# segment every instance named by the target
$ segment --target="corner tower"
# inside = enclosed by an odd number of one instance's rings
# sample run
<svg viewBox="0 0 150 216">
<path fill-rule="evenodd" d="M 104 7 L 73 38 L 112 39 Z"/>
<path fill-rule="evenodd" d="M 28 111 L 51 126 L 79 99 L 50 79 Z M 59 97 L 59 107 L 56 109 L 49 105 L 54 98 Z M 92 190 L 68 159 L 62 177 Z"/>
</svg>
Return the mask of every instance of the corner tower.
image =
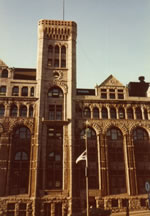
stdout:
<svg viewBox="0 0 150 216">
<path fill-rule="evenodd" d="M 43 195 L 43 206 L 44 204 L 44 196 L 48 196 L 49 201 L 59 196 L 59 212 L 68 211 L 68 216 L 72 211 L 72 148 L 74 140 L 74 122 L 73 118 L 74 108 L 74 99 L 76 92 L 76 41 L 77 27 L 75 22 L 69 21 L 45 20 L 40 20 L 38 28 L 38 48 L 37 82 L 37 96 L 39 99 L 37 105 L 37 138 L 38 148 L 37 161 L 39 161 L 37 174 L 39 177 L 37 191 Z M 52 206 L 58 207 L 58 202 L 52 201 Z"/>
</svg>

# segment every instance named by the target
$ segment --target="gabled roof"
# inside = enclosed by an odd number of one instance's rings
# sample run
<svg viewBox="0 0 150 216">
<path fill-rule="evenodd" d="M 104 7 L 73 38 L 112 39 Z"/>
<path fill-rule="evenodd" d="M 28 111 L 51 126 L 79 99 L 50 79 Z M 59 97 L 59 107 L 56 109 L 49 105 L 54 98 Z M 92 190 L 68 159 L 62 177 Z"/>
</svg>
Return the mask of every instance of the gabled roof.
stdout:
<svg viewBox="0 0 150 216">
<path fill-rule="evenodd" d="M 0 58 L 0 66 L 4 66 L 7 67 L 7 66 Z"/>
<path fill-rule="evenodd" d="M 112 75 L 111 75 L 99 85 L 99 87 L 106 86 L 106 87 L 110 86 L 117 87 L 123 87 L 125 86 Z"/>
</svg>

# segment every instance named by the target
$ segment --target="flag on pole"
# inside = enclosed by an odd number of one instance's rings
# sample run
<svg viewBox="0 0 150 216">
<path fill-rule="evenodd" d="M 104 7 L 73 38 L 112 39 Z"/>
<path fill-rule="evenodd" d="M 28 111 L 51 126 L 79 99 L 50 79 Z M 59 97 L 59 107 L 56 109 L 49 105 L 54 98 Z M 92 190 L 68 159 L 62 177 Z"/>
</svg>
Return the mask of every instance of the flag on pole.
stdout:
<svg viewBox="0 0 150 216">
<path fill-rule="evenodd" d="M 87 160 L 87 151 L 85 150 L 76 160 L 76 164 L 82 160 Z"/>
</svg>

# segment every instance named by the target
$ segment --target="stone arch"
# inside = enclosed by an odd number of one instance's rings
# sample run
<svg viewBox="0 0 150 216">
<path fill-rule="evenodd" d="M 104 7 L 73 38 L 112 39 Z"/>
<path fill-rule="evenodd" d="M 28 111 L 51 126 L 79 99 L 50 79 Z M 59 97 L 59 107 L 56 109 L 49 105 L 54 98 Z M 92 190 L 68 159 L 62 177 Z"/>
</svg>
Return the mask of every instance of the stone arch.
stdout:
<svg viewBox="0 0 150 216">
<path fill-rule="evenodd" d="M 8 130 L 8 131 L 11 135 L 15 129 L 15 128 L 23 126 L 29 128 L 29 129 L 31 133 L 32 134 L 33 134 L 34 126 L 33 121 L 31 119 L 29 120 L 21 118 L 19 120 L 15 120 L 10 122 L 10 126 Z"/>
<path fill-rule="evenodd" d="M 113 121 L 107 121 L 107 123 L 103 125 L 103 133 L 106 134 L 107 130 L 110 130 L 108 129 L 113 127 L 117 128 L 121 131 L 123 136 L 125 136 L 127 133 L 128 132 L 126 127 L 124 123 L 123 125 L 121 122 L 121 124 L 116 121 L 111 122 Z"/>
<path fill-rule="evenodd" d="M 53 80 L 53 82 L 50 82 L 48 85 L 48 89 L 53 87 L 56 86 L 62 89 L 62 90 L 65 95 L 68 91 L 68 86 L 62 81 L 57 80 Z"/>
</svg>

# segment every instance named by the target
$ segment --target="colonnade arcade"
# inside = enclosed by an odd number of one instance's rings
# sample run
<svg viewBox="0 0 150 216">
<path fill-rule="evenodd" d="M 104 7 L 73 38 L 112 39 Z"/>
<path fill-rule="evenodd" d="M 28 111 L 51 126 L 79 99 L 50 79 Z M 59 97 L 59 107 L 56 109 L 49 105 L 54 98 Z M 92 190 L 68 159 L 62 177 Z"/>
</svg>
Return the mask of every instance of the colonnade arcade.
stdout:
<svg viewBox="0 0 150 216">
<path fill-rule="evenodd" d="M 147 130 L 142 127 L 138 126 L 131 130 L 129 134 L 125 134 L 121 129 L 115 126 L 108 127 L 105 133 L 99 133 L 94 129 L 88 125 L 89 131 L 87 137 L 88 154 L 89 168 L 89 189 L 93 190 L 101 190 L 103 196 L 108 195 L 123 194 L 127 193 L 128 195 L 145 194 L 145 182 L 150 180 L 150 145 L 149 136 Z M 83 139 L 83 135 L 86 129 L 85 128 L 77 131 L 78 135 L 75 136 L 79 138 L 76 140 L 76 159 L 85 149 L 85 139 Z M 81 190 L 85 189 L 84 173 L 85 161 L 81 161 L 81 163 L 77 164 L 78 181 L 78 185 Z"/>
</svg>

